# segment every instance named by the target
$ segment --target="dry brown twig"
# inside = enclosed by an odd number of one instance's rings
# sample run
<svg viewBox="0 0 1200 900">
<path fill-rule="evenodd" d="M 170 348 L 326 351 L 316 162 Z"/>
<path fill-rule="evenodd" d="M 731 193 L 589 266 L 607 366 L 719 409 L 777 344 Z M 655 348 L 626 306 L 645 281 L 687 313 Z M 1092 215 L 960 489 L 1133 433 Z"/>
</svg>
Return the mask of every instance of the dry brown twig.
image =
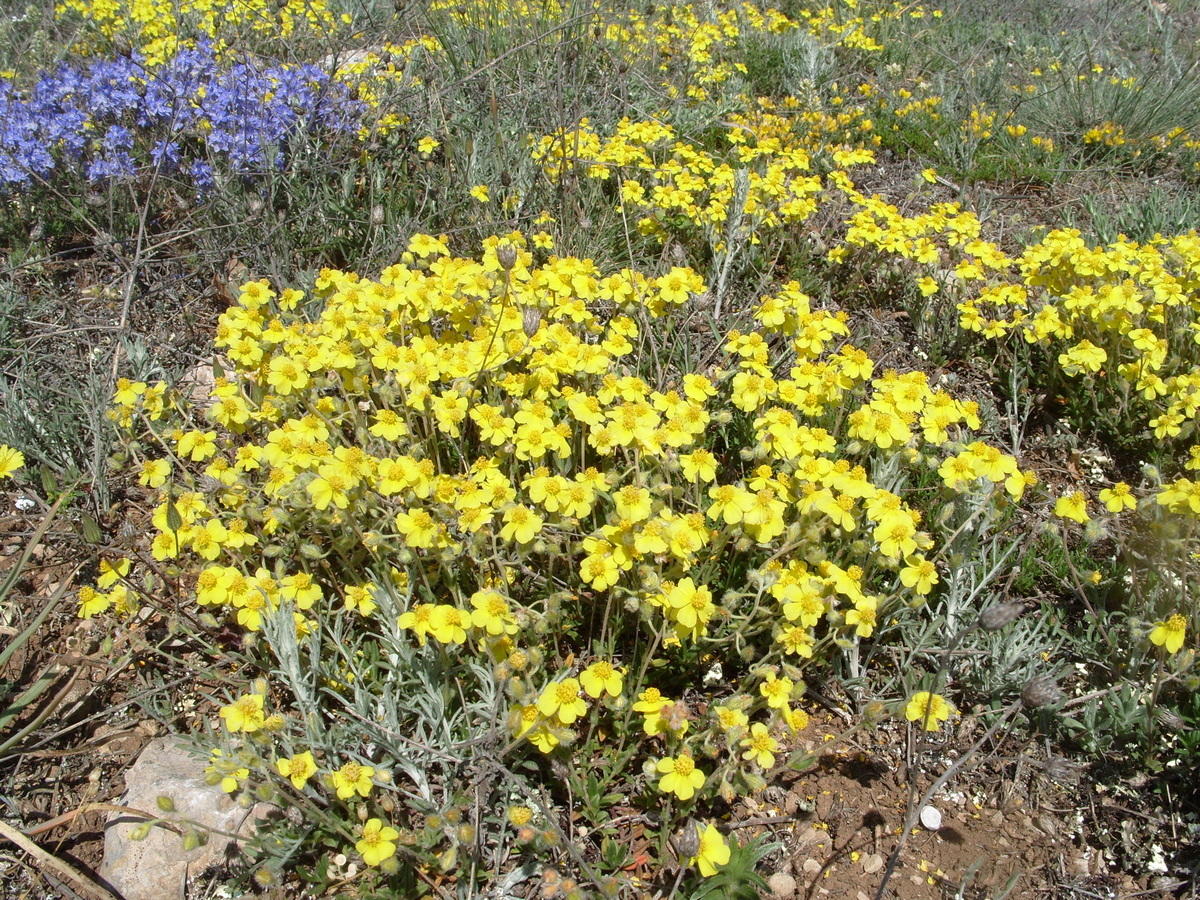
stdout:
<svg viewBox="0 0 1200 900">
<path fill-rule="evenodd" d="M 67 879 L 89 900 L 120 900 L 119 896 L 103 885 L 85 874 L 75 867 L 41 847 L 20 831 L 0 819 L 0 837 L 14 844 L 34 859 L 39 867 L 51 870 L 59 876 Z"/>
</svg>

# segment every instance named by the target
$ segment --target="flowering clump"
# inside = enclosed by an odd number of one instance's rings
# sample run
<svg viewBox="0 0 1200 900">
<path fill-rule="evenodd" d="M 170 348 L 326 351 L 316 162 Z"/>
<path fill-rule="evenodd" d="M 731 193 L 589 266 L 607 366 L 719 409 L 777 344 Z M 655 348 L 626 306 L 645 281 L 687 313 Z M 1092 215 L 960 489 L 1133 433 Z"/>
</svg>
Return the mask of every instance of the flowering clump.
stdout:
<svg viewBox="0 0 1200 900">
<path fill-rule="evenodd" d="M 620 211 L 636 215 L 639 232 L 661 240 L 681 225 L 704 236 L 715 252 L 729 254 L 745 242 L 757 243 L 765 233 L 804 222 L 818 210 L 828 183 L 821 175 L 836 167 L 847 167 L 874 162 L 874 155 L 867 149 L 838 148 L 831 132 L 853 133 L 853 118 L 798 114 L 798 99 L 789 97 L 776 112 L 765 98 L 755 114 L 735 115 L 726 127 L 722 149 L 715 151 L 681 139 L 670 125 L 656 121 L 621 121 L 612 137 L 602 138 L 585 119 L 573 128 L 541 137 L 532 154 L 550 178 L 557 180 L 577 167 L 590 178 L 611 182 L 619 195 Z"/>
<path fill-rule="evenodd" d="M 105 3 L 86 0 L 60 0 L 55 7 L 56 17 L 63 21 L 78 20 L 84 27 L 76 51 L 108 50 L 115 44 L 126 42 L 134 47 L 150 65 L 156 66 L 170 59 L 179 51 L 194 46 L 196 41 L 216 40 L 223 45 L 242 33 L 263 38 L 294 40 L 304 32 L 327 37 L 348 21 L 346 17 L 338 18 L 325 0 L 238 0 L 234 3 L 211 0 L 111 0 Z"/>
<path fill-rule="evenodd" d="M 220 61 L 212 44 L 202 42 L 192 49 L 182 50 L 161 66 L 152 68 L 138 56 L 96 61 L 83 65 L 65 64 L 41 77 L 30 91 L 20 91 L 12 81 L 0 80 L 0 191 L 20 190 L 68 171 L 80 173 L 91 181 L 130 177 L 143 170 L 184 173 L 203 191 L 214 183 L 213 161 L 225 163 L 233 173 L 250 174 L 288 164 L 288 145 L 304 130 L 355 134 L 365 105 L 354 97 L 349 88 L 316 66 Z"/>
<path fill-rule="evenodd" d="M 307 293 L 250 281 L 217 326 L 222 372 L 199 410 L 141 382 L 121 382 L 112 417 L 131 431 L 148 426 L 159 436 L 133 453 L 139 480 L 158 495 L 151 549 L 158 565 L 179 574 L 205 613 L 277 645 L 281 629 L 302 647 L 344 622 L 368 643 L 390 641 L 451 666 L 482 665 L 508 704 L 497 723 L 509 735 L 508 751 L 575 759 L 608 739 L 643 759 L 646 779 L 683 809 L 760 788 L 788 736 L 806 727 L 804 667 L 880 634 L 896 609 L 922 603 L 938 584 L 934 537 L 914 503 L 919 497 L 968 494 L 1003 511 L 1026 485 L 1014 460 L 980 440 L 963 441 L 977 421 L 975 406 L 932 387 L 921 372 L 883 371 L 849 341 L 846 317 L 820 308 L 793 283 L 757 303 L 753 329 L 727 332 L 716 367 L 664 371 L 655 386 L 635 372 L 634 348 L 648 322 L 672 317 L 706 289 L 696 272 L 678 267 L 654 278 L 634 271 L 602 272 L 589 259 L 553 258 L 537 266 L 522 234 L 487 239 L 480 259 L 451 257 L 442 238 L 414 235 L 404 259 L 373 280 L 326 269 Z M 408 752 L 385 736 L 322 755 L 291 751 L 302 711 L 279 685 L 268 716 L 262 691 L 238 698 L 220 711 L 227 727 L 266 755 L 250 779 L 279 778 L 294 790 L 326 792 L 333 802 L 376 806 L 377 781 Z M 370 866 L 386 860 L 394 842 L 382 819 L 368 819 L 357 847 Z M 720 833 L 709 829 L 694 863 L 706 874 L 719 868 L 729 851 Z M 751 661 L 735 681 L 701 679 L 714 659 Z M 913 467 L 935 470 L 955 459 L 954 475 L 917 486 Z M 867 473 L 885 461 L 891 474 L 886 488 Z M 343 715 L 334 703 L 321 709 L 329 723 Z M 355 675 L 354 691 L 375 689 Z"/>
</svg>

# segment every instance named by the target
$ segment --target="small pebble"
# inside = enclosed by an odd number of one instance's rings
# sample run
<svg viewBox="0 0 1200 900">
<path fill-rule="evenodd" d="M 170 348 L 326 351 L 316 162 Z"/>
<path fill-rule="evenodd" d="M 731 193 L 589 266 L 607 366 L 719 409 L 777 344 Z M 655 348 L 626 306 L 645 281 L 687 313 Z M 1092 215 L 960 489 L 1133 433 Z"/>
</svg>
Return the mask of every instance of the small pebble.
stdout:
<svg viewBox="0 0 1200 900">
<path fill-rule="evenodd" d="M 936 831 L 940 829 L 942 824 L 942 815 L 938 809 L 930 805 L 926 805 L 921 809 L 920 816 L 920 823 L 927 829 L 931 831 Z"/>
<path fill-rule="evenodd" d="M 796 879 L 790 874 L 779 872 L 770 876 L 768 880 L 768 887 L 774 900 L 790 900 L 795 894 L 797 886 Z"/>
</svg>

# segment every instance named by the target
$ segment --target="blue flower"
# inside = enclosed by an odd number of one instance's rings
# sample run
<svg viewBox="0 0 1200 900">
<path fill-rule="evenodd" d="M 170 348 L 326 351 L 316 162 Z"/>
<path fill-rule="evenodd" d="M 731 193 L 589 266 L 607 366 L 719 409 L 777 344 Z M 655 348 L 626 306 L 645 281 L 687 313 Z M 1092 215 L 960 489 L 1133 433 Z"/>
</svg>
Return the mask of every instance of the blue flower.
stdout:
<svg viewBox="0 0 1200 900">
<path fill-rule="evenodd" d="M 67 64 L 39 76 L 28 91 L 20 94 L 10 82 L 0 82 L 0 192 L 27 189 L 38 181 L 77 171 L 92 181 L 129 178 L 148 165 L 187 172 L 201 193 L 215 186 L 215 165 L 241 177 L 288 165 L 290 143 L 302 132 L 323 132 L 353 136 L 364 119 L 366 105 L 354 98 L 348 87 L 312 65 L 268 64 L 251 58 L 231 65 L 219 61 L 210 43 L 203 43 L 180 51 L 164 65 L 149 70 L 137 55 L 93 62 L 83 67 Z"/>
</svg>

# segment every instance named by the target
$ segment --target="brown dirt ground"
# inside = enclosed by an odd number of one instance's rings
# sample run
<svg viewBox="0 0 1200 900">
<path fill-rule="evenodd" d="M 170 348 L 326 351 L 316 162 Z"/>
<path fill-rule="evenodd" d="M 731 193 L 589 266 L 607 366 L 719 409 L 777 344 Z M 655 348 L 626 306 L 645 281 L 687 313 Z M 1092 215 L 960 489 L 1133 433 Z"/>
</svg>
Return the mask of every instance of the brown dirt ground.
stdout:
<svg viewBox="0 0 1200 900">
<path fill-rule="evenodd" d="M 905 842 L 882 896 L 902 900 L 951 897 L 962 898 L 1138 897 L 1157 898 L 1180 896 L 1176 882 L 1123 872 L 1107 845 L 1120 823 L 1143 812 L 1123 809 L 1083 776 L 1080 767 L 1054 760 L 1011 738 L 975 764 L 970 763 L 931 801 L 944 817 L 936 833 L 917 825 Z M 828 714 L 815 716 L 798 749 L 817 756 L 817 765 L 802 774 L 786 770 L 758 800 L 749 801 L 740 812 L 745 820 L 791 818 L 795 821 L 767 826 L 784 850 L 769 862 L 778 900 L 832 897 L 869 900 L 877 895 L 911 804 L 956 758 L 969 741 L 955 735 L 922 739 L 901 723 L 889 723 L 851 745 L 825 741 L 846 726 Z"/>
<path fill-rule="evenodd" d="M 35 548 L 28 567 L 0 608 L 0 646 L 13 639 L 49 600 L 64 581 L 71 584 L 48 618 L 0 672 L 0 685 L 21 688 L 34 682 L 43 671 L 58 673 L 53 685 L 35 706 L 16 721 L 18 729 L 39 714 L 43 703 L 55 703 L 53 714 L 8 757 L 0 760 L 0 818 L 30 835 L 40 847 L 90 875 L 97 869 L 103 854 L 103 811 L 76 812 L 94 803 L 115 803 L 124 790 L 123 773 L 161 727 L 136 707 L 129 669 L 144 662 L 130 649 L 137 633 L 120 636 L 107 653 L 100 648 L 104 632 L 95 622 L 76 619 L 75 585 L 85 583 L 89 572 L 75 572 L 88 551 L 80 547 L 67 522 L 60 519 Z M 0 898 L 78 897 L 72 888 L 0 839 Z M 42 517 L 44 509 L 0 519 L 0 581 L 7 577 Z M 0 492 L 0 509 L 13 510 L 16 492 Z M 44 827 L 58 817 L 61 823 Z"/>
</svg>

